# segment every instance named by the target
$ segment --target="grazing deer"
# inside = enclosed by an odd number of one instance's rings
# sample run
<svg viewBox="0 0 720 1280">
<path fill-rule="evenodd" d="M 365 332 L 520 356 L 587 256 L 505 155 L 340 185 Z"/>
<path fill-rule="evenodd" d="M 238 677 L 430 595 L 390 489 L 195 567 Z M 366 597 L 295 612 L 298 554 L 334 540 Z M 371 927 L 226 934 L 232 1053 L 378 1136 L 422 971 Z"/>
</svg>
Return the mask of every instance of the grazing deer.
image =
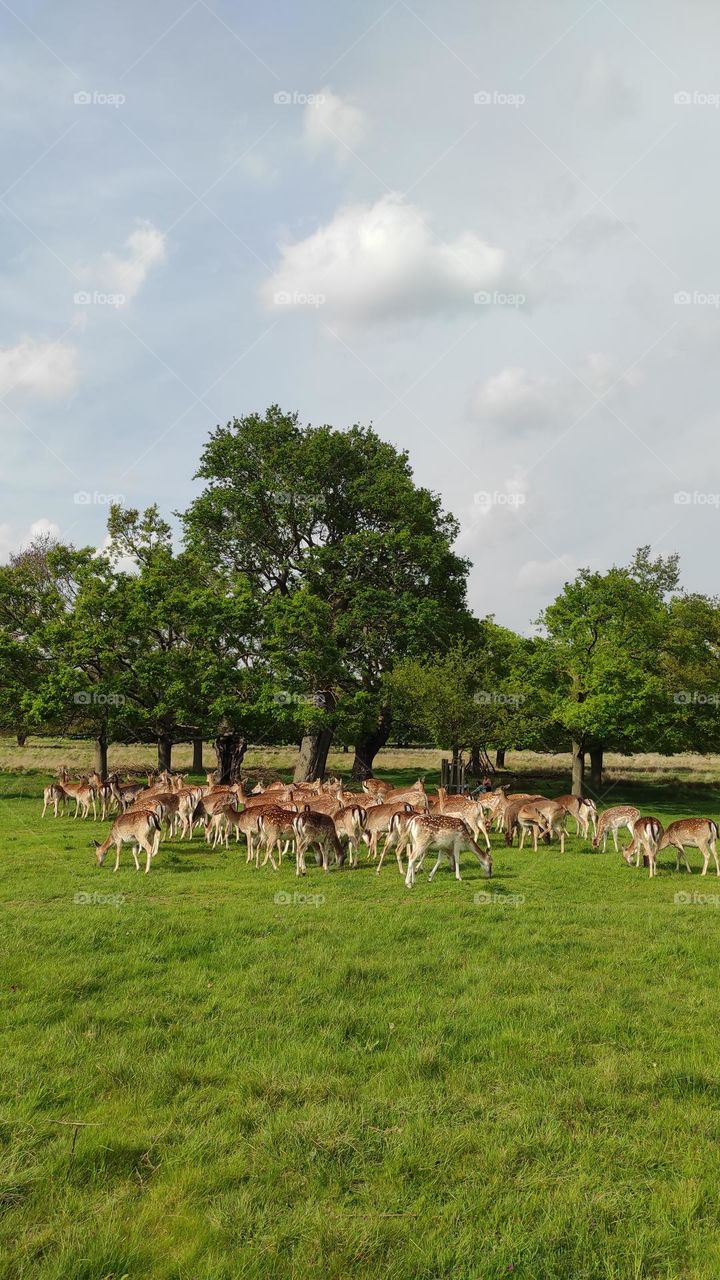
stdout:
<svg viewBox="0 0 720 1280">
<path fill-rule="evenodd" d="M 518 795 L 508 798 L 504 808 L 499 808 L 498 813 L 502 815 L 500 829 L 504 830 L 506 846 L 511 846 L 516 832 L 520 829 L 518 818 L 520 812 L 525 806 L 547 803 L 547 798 L 539 795 Z"/>
<path fill-rule="evenodd" d="M 116 859 L 113 871 L 118 871 L 122 843 L 130 843 L 136 871 L 140 871 L 136 848 L 142 848 L 146 853 L 146 862 L 145 873 L 149 873 L 151 860 L 157 853 L 160 837 L 160 821 L 154 811 L 141 809 L 120 815 L 116 818 L 106 839 L 102 844 L 94 840 L 98 865 L 102 866 L 108 849 L 114 844 L 116 849 Z"/>
<path fill-rule="evenodd" d="M 639 867 L 641 854 L 647 857 L 651 878 L 657 874 L 656 859 L 659 842 L 663 833 L 662 823 L 655 816 L 642 816 L 634 823 L 632 843 L 622 851 L 623 857 L 628 865 L 632 865 L 634 854 L 635 858 L 635 866 Z"/>
<path fill-rule="evenodd" d="M 720 869 L 716 846 L 718 835 L 718 826 L 713 820 L 702 818 L 690 818 L 676 821 L 670 824 L 661 837 L 657 851 L 673 846 L 676 851 L 676 870 L 680 870 L 680 859 L 682 855 L 687 872 L 691 872 L 685 851 L 685 846 L 694 847 L 700 850 L 703 856 L 702 876 L 706 875 L 711 853 L 714 859 L 717 875 L 720 876 Z"/>
<path fill-rule="evenodd" d="M 384 859 L 389 849 L 394 846 L 399 870 L 401 875 L 406 875 L 402 859 L 408 839 L 408 823 L 411 817 L 419 815 L 420 810 L 405 803 L 399 810 L 395 805 L 396 812 L 392 814 L 388 825 L 386 837 L 375 874 L 380 874 Z"/>
<path fill-rule="evenodd" d="M 338 837 L 333 818 L 326 814 L 313 812 L 306 804 L 302 812 L 295 815 L 293 825 L 296 837 L 296 875 L 306 874 L 305 854 L 310 846 L 314 847 L 322 863 L 323 871 L 328 873 L 330 854 L 334 853 L 337 866 L 343 866 L 345 853 Z"/>
<path fill-rule="evenodd" d="M 638 808 L 631 806 L 615 806 L 604 811 L 600 816 L 596 832 L 592 841 L 592 848 L 597 849 L 602 839 L 602 852 L 606 851 L 608 833 L 612 833 L 616 853 L 619 852 L 618 841 L 618 833 L 622 828 L 627 828 L 632 838 L 634 824 L 641 815 Z"/>
<path fill-rule="evenodd" d="M 526 834 L 532 834 L 534 852 L 538 852 L 538 836 L 550 838 L 550 821 L 538 802 L 529 802 L 520 805 L 512 816 L 512 828 L 506 831 L 506 843 L 511 845 L 515 830 L 519 831 L 519 849 L 523 848 Z M 565 818 L 564 811 L 558 811 L 562 816 L 563 823 Z"/>
<path fill-rule="evenodd" d="M 467 823 L 475 840 L 478 841 L 481 833 L 489 850 L 491 846 L 485 823 L 483 809 L 476 798 L 464 795 L 448 795 L 444 788 L 438 788 L 436 812 L 462 818 Z"/>
<path fill-rule="evenodd" d="M 72 818 L 77 818 L 82 809 L 82 819 L 89 818 L 89 808 L 92 803 L 93 819 L 97 821 L 95 791 L 86 778 L 77 783 L 66 782 L 58 784 L 67 799 L 75 801 L 75 811 Z"/>
<path fill-rule="evenodd" d="M 576 826 L 576 835 L 582 835 L 583 840 L 588 838 L 590 824 L 592 824 L 593 835 L 597 833 L 598 812 L 595 803 L 592 799 L 569 795 L 564 795 L 557 798 L 556 803 L 564 807 L 569 816 L 575 820 Z"/>
<path fill-rule="evenodd" d="M 455 873 L 456 880 L 460 880 L 459 852 L 462 847 L 468 847 L 475 855 L 483 868 L 486 878 L 492 875 L 492 857 L 489 853 L 481 849 L 472 836 L 465 822 L 460 818 L 435 814 L 418 814 L 409 818 L 407 829 L 409 844 L 408 865 L 405 881 L 406 887 L 412 887 L 429 847 L 434 846 L 438 851 L 437 860 L 429 876 L 431 882 L 443 857 L 447 857 Z"/>
<path fill-rule="evenodd" d="M 429 798 L 425 790 L 423 780 L 419 778 L 412 786 L 408 787 L 389 788 L 385 790 L 383 797 L 383 804 L 406 802 L 425 812 L 429 812 Z"/>
<path fill-rule="evenodd" d="M 367 819 L 367 811 L 365 807 L 357 803 L 348 803 L 334 815 L 335 828 L 340 841 L 346 840 L 349 856 L 349 866 L 354 869 L 358 866 L 359 845 L 363 837 Z"/>
</svg>

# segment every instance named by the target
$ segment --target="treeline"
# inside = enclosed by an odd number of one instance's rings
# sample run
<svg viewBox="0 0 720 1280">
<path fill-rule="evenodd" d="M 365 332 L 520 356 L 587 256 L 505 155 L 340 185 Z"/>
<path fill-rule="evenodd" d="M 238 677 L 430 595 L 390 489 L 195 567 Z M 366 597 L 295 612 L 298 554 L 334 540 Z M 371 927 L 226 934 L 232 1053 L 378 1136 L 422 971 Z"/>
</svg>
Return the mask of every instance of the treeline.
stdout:
<svg viewBox="0 0 720 1280">
<path fill-rule="evenodd" d="M 583 570 L 544 613 L 531 639 L 471 614 L 465 594 L 470 564 L 453 550 L 460 527 L 435 494 L 414 484 L 408 457 L 367 428 L 306 427 L 274 406 L 214 430 L 204 448 L 196 478 L 204 482 L 200 494 L 182 514 L 179 548 L 159 510 L 111 509 L 105 552 L 37 540 L 0 569 L 0 724 L 17 734 L 66 732 L 95 738 L 98 771 L 105 773 L 110 742 L 157 741 L 159 765 L 170 767 L 173 742 L 213 738 L 222 779 L 238 773 L 247 742 L 298 743 L 296 781 L 320 776 L 333 741 L 354 748 L 354 776 L 366 777 L 380 748 L 392 737 L 427 739 L 481 765 L 484 749 L 573 750 L 575 790 L 582 789 L 586 757 L 593 787 L 600 787 L 603 750 L 710 751 L 720 747 L 715 689 L 720 621 L 718 601 L 679 591 L 677 557 L 653 559 L 644 547 L 628 566 L 600 574 Z"/>
</svg>

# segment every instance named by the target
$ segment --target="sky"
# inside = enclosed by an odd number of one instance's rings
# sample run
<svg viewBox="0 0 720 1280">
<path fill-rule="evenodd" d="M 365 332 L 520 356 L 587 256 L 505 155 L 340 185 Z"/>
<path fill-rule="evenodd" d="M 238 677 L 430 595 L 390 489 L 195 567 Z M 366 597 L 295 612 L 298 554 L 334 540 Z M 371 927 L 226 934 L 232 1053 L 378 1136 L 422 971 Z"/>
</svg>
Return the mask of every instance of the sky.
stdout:
<svg viewBox="0 0 720 1280">
<path fill-rule="evenodd" d="M 215 425 L 277 403 L 310 424 L 368 424 L 410 455 L 416 481 L 437 491 L 462 524 L 457 549 L 472 561 L 468 599 L 478 613 L 525 632 L 580 565 L 600 569 L 627 562 L 641 543 L 658 555 L 680 551 L 684 587 L 713 593 L 720 509 L 720 456 L 716 447 L 720 332 L 720 258 L 717 235 L 720 7 L 709 0 L 614 1 L 488 0 L 238 4 L 223 0 L 0 2 L 0 97 L 4 124 L 0 211 L 3 304 L 0 322 L 0 561 L 43 530 L 77 545 L 104 545 L 109 502 L 177 512 L 200 490 L 193 478 L 204 442 Z"/>
</svg>

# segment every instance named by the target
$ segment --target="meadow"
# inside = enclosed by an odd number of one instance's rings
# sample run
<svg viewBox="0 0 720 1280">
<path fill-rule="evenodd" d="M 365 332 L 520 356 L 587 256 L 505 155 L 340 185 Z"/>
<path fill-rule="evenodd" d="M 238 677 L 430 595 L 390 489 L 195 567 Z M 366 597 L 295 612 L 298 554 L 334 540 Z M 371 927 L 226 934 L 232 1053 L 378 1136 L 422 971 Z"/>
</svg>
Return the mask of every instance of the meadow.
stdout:
<svg viewBox="0 0 720 1280">
<path fill-rule="evenodd" d="M 557 846 L 507 850 L 493 834 L 494 876 L 489 882 L 466 853 L 459 885 L 446 868 L 407 891 L 392 859 L 378 878 L 370 866 L 297 878 L 287 860 L 278 873 L 246 867 L 244 845 L 209 853 L 202 841 L 163 843 L 149 875 L 136 874 L 126 851 L 119 872 L 96 867 L 90 841 L 107 829 L 102 824 L 40 817 L 42 788 L 53 770 L 27 755 L 0 775 L 2 1002 L 0 1276 L 7 1280 L 303 1280 L 307 1277 L 482 1280 L 716 1280 L 720 1272 L 720 988 L 720 881 L 714 876 L 676 874 L 673 857 L 661 853 L 657 879 L 572 837 L 562 857 Z M 719 777 L 656 762 L 611 782 L 607 803 L 633 802 L 662 818 L 720 813 Z M 399 755 L 380 760 L 379 776 L 415 777 L 420 761 Z M 549 795 L 568 788 L 562 769 L 538 769 L 534 778 Z"/>
</svg>

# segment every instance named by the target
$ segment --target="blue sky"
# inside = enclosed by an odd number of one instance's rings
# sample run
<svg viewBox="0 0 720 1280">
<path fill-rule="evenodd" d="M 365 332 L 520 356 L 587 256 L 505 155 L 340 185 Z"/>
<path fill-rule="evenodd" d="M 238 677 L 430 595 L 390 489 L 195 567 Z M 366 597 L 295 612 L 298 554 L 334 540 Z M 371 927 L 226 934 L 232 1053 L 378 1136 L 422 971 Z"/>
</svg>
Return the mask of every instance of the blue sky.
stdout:
<svg viewBox="0 0 720 1280">
<path fill-rule="evenodd" d="M 639 543 L 681 552 L 686 586 L 713 592 L 720 484 L 715 425 L 720 289 L 716 235 L 720 12 L 711 3 L 667 4 L 494 2 L 239 5 L 225 2 L 93 4 L 0 5 L 4 164 L 0 193 L 3 306 L 0 334 L 0 415 L 4 460 L 0 484 L 0 558 L 44 527 L 79 544 L 103 545 L 108 497 L 171 511 L 187 505 L 203 440 L 214 424 L 277 401 L 310 422 L 368 422 L 410 453 L 418 481 L 437 489 L 463 524 L 460 549 L 474 561 L 470 599 L 477 610 L 524 629 L 579 565 L 626 561 Z"/>
</svg>

